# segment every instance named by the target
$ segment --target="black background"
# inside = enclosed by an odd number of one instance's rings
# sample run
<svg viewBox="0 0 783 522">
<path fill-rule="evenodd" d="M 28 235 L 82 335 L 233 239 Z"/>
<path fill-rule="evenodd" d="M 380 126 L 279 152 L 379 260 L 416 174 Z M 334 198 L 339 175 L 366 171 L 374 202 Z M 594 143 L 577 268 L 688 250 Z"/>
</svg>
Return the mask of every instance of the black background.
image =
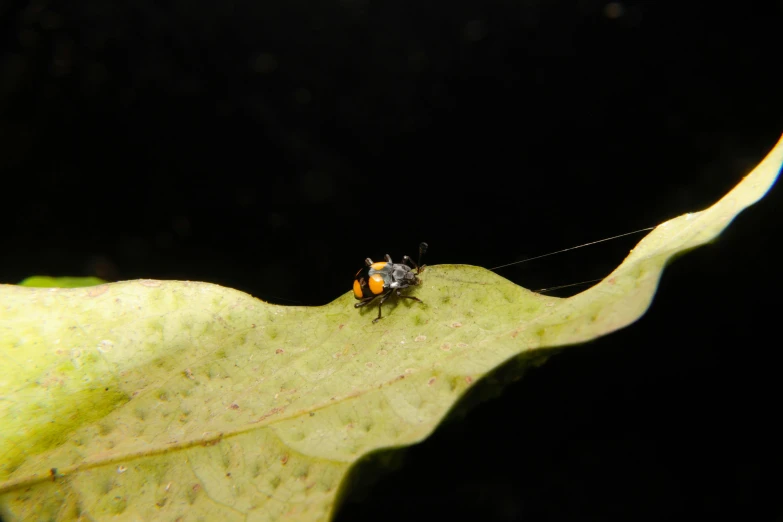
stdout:
<svg viewBox="0 0 783 522">
<path fill-rule="evenodd" d="M 0 282 L 14 283 L 29 275 L 97 275 L 114 281 L 141 278 L 204 280 L 236 288 L 273 302 L 321 305 L 346 292 L 365 257 L 415 255 L 419 241 L 429 242 L 428 264 L 461 263 L 490 267 L 640 228 L 707 207 L 733 187 L 769 150 L 783 130 L 783 105 L 779 77 L 781 2 L 742 3 L 550 1 L 371 2 L 367 0 L 242 2 L 38 1 L 0 3 L 0 223 Z M 337 520 L 429 520 L 436 516 L 476 520 L 658 520 L 679 515 L 696 520 L 783 520 L 779 372 L 777 247 L 781 188 L 774 188 L 764 200 L 742 214 L 717 241 L 676 261 L 665 273 L 655 302 L 645 318 L 625 330 L 560 355 L 406 454 L 405 465 L 347 500 Z M 500 274 L 532 290 L 600 277 L 611 271 L 639 238 L 626 238 L 501 270 Z"/>
</svg>

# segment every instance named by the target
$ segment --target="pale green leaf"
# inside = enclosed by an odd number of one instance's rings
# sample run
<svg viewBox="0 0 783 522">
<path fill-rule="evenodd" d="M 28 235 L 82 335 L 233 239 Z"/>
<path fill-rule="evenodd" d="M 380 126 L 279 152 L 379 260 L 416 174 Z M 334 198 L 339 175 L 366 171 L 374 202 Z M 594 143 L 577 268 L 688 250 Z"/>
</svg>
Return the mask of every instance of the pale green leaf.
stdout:
<svg viewBox="0 0 783 522">
<path fill-rule="evenodd" d="M 143 280 L 72 289 L 45 289 L 0 285 L 0 512 L 8 520 L 109 520 L 325 520 L 333 511 L 335 495 L 350 465 L 373 449 L 411 444 L 429 435 L 457 399 L 481 377 L 505 361 L 522 353 L 527 361 L 546 356 L 553 348 L 594 339 L 638 320 L 649 305 L 665 263 L 675 255 L 714 239 L 742 209 L 760 199 L 774 182 L 783 160 L 783 140 L 749 176 L 711 208 L 664 222 L 640 242 L 623 263 L 600 284 L 571 298 L 561 299 L 534 294 L 480 267 L 448 265 L 431 266 L 422 274 L 423 284 L 414 291 L 426 304 L 392 301 L 383 320 L 373 325 L 374 310 L 356 311 L 350 293 L 323 307 L 285 307 L 265 303 L 239 291 L 204 283 Z"/>
<path fill-rule="evenodd" d="M 75 288 L 100 285 L 107 282 L 97 277 L 70 277 L 32 276 L 25 279 L 19 283 L 20 286 L 42 288 Z"/>
</svg>

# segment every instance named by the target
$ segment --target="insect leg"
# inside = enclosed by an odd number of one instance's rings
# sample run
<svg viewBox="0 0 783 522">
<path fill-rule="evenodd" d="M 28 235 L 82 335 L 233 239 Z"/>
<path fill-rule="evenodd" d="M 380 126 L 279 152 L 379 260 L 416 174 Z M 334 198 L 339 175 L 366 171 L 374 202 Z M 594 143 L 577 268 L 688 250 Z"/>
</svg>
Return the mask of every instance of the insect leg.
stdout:
<svg viewBox="0 0 783 522">
<path fill-rule="evenodd" d="M 376 298 L 379 296 L 375 295 L 364 298 L 359 302 L 354 305 L 356 309 L 357 308 L 362 307 L 370 303 Z"/>
<path fill-rule="evenodd" d="M 405 295 L 402 295 L 401 292 L 402 289 L 397 289 L 396 294 L 397 296 L 403 298 L 411 299 L 418 302 L 423 303 L 423 301 L 417 297 Z"/>
<path fill-rule="evenodd" d="M 381 298 L 379 303 L 379 307 L 378 317 L 372 321 L 375 323 L 382 318 L 381 314 L 382 312 L 382 308 L 381 308 L 384 301 L 391 295 L 392 291 L 393 290 L 390 290 L 385 293 L 381 295 Z"/>
<path fill-rule="evenodd" d="M 405 255 L 402 262 L 406 264 L 412 265 L 412 268 L 416 269 L 418 273 L 420 271 L 419 267 L 409 256 Z"/>
</svg>

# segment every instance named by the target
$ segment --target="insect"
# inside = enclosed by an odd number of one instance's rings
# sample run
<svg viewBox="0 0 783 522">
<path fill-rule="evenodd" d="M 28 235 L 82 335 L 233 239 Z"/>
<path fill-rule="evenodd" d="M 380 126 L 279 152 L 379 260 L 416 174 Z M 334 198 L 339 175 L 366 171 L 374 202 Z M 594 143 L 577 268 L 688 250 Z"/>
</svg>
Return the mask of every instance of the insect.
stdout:
<svg viewBox="0 0 783 522">
<path fill-rule="evenodd" d="M 353 285 L 353 292 L 356 299 L 361 301 L 355 304 L 355 308 L 359 308 L 369 304 L 379 297 L 378 316 L 372 321 L 375 323 L 382 318 L 382 305 L 393 292 L 399 297 L 413 300 L 422 303 L 424 302 L 413 296 L 408 296 L 401 293 L 403 289 L 420 284 L 418 276 L 424 267 L 421 263 L 421 259 L 428 247 L 427 243 L 422 242 L 419 246 L 419 258 L 416 264 L 408 255 L 404 256 L 401 263 L 394 263 L 389 255 L 385 256 L 386 261 L 373 262 L 369 257 L 365 261 L 366 265 L 356 273 Z"/>
</svg>

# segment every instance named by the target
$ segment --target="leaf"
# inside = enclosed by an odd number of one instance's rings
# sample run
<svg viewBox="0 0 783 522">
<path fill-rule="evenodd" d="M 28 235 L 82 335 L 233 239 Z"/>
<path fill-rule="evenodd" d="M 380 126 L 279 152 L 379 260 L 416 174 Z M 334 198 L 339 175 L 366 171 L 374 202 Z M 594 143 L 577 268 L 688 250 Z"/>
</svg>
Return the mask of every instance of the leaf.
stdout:
<svg viewBox="0 0 783 522">
<path fill-rule="evenodd" d="M 74 288 L 101 285 L 106 281 L 96 277 L 61 277 L 39 276 L 32 276 L 25 279 L 18 284 L 21 286 L 27 287 L 48 288 Z"/>
<path fill-rule="evenodd" d="M 624 262 L 600 284 L 568 300 L 534 294 L 480 267 L 454 265 L 427 267 L 416 293 L 426 304 L 392 301 L 383 320 L 373 325 L 374 309 L 355 311 L 349 293 L 323 307 L 287 307 L 270 305 L 241 292 L 206 283 L 142 280 L 74 289 L 43 289 L 4 285 L 0 289 L 0 511 L 5 520 L 74 519 L 78 518 L 251 520 L 324 520 L 330 518 L 338 489 L 350 466 L 373 449 L 412 444 L 429 435 L 456 401 L 484 375 L 508 359 L 523 355 L 527 364 L 550 353 L 553 348 L 589 340 L 626 326 L 640 317 L 649 306 L 664 265 L 673 256 L 714 239 L 740 211 L 763 196 L 775 180 L 783 158 L 782 140 L 761 164 L 724 198 L 705 211 L 681 216 L 660 225 L 637 245 Z"/>
</svg>

